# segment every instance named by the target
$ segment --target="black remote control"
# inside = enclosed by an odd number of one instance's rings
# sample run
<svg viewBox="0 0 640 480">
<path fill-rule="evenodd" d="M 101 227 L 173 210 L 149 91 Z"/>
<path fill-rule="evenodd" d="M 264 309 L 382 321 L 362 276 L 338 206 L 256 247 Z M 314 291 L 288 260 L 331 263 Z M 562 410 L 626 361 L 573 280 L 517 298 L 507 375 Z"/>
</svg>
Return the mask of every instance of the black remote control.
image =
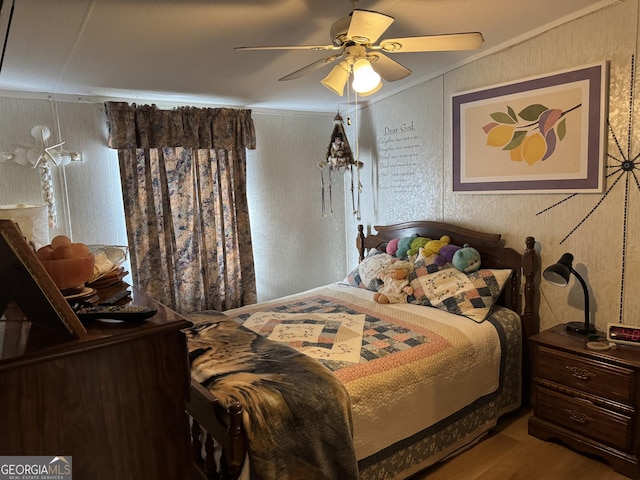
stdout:
<svg viewBox="0 0 640 480">
<path fill-rule="evenodd" d="M 142 321 L 156 314 L 157 310 L 154 308 L 138 305 L 128 304 L 130 305 L 108 306 L 97 306 L 80 308 L 76 313 L 80 320 L 101 319 L 112 319 L 124 321 Z"/>
</svg>

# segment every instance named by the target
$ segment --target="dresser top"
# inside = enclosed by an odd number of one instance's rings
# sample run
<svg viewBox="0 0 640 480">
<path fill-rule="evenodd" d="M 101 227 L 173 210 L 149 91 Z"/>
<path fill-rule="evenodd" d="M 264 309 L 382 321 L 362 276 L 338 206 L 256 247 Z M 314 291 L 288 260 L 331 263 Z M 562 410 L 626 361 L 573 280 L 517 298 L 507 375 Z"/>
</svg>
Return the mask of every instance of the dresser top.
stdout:
<svg viewBox="0 0 640 480">
<path fill-rule="evenodd" d="M 192 324 L 177 313 L 133 288 L 132 303 L 157 308 L 157 314 L 146 320 L 137 322 L 106 323 L 98 320 L 84 322 L 87 334 L 78 339 L 63 331 L 45 327 L 6 312 L 7 319 L 0 321 L 0 371 L 4 368 L 14 368 L 19 365 L 48 360 L 61 355 L 68 355 L 70 351 L 80 351 L 128 341 L 140 337 L 188 328 Z"/>
</svg>

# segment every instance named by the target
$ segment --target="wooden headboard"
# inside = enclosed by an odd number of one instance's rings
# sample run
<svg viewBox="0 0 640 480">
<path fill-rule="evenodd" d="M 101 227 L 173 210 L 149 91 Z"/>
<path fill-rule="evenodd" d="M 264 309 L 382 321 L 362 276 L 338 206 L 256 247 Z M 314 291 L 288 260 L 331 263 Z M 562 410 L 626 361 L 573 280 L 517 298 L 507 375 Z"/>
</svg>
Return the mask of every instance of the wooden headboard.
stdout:
<svg viewBox="0 0 640 480">
<path fill-rule="evenodd" d="M 480 252 L 483 268 L 513 269 L 513 274 L 497 303 L 511 309 L 521 315 L 525 339 L 539 332 L 539 321 L 536 278 L 541 264 L 534 248 L 535 238 L 526 237 L 524 253 L 520 253 L 512 248 L 505 247 L 505 243 L 500 234 L 485 233 L 446 223 L 431 221 L 414 221 L 399 224 L 373 227 L 377 233 L 365 234 L 363 225 L 358 225 L 358 235 L 356 240 L 360 262 L 365 256 L 367 251 L 396 238 L 406 237 L 415 234 L 422 237 L 438 239 L 445 235 L 450 236 L 450 243 L 461 246 L 466 243 Z"/>
</svg>

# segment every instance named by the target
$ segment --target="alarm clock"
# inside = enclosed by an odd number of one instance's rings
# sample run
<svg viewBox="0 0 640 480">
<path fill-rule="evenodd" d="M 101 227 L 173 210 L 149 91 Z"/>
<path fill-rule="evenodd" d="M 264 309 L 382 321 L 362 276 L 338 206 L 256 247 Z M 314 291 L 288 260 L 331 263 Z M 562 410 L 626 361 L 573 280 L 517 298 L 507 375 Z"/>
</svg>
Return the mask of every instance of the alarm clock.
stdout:
<svg viewBox="0 0 640 480">
<path fill-rule="evenodd" d="M 609 323 L 607 330 L 607 340 L 618 344 L 636 346 L 640 346 L 640 326 L 634 326 L 617 323 Z"/>
</svg>

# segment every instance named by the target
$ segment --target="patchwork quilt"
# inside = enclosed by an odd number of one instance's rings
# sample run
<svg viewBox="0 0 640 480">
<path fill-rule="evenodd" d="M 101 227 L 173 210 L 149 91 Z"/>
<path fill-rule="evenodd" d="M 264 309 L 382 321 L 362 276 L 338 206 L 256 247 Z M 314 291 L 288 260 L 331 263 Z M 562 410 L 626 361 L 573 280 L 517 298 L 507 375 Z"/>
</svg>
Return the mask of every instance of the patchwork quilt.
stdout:
<svg viewBox="0 0 640 480">
<path fill-rule="evenodd" d="M 346 399 L 337 402 L 350 411 L 353 438 L 351 454 L 356 456 L 360 478 L 405 478 L 467 445 L 494 425 L 499 415 L 517 407 L 520 401 L 520 320 L 514 312 L 499 308 L 482 323 L 429 307 L 405 304 L 382 305 L 372 301 L 373 292 L 341 284 L 334 284 L 301 294 L 225 312 L 235 323 L 238 330 L 302 353 L 336 379 L 346 393 Z M 193 334 L 188 344 L 191 352 L 197 349 Z M 192 375 L 199 379 L 198 365 L 192 362 Z M 315 388 L 304 391 L 308 400 L 315 396 Z M 206 317 L 190 315 L 190 321 L 199 322 Z M 338 450 L 345 448 L 344 441 L 331 455 L 341 456 Z M 327 405 L 327 393 L 318 394 Z M 251 348 L 248 358 L 258 354 Z M 342 476 L 330 476 L 326 478 L 351 478 Z M 252 460 L 252 470 L 259 470 Z"/>
</svg>

